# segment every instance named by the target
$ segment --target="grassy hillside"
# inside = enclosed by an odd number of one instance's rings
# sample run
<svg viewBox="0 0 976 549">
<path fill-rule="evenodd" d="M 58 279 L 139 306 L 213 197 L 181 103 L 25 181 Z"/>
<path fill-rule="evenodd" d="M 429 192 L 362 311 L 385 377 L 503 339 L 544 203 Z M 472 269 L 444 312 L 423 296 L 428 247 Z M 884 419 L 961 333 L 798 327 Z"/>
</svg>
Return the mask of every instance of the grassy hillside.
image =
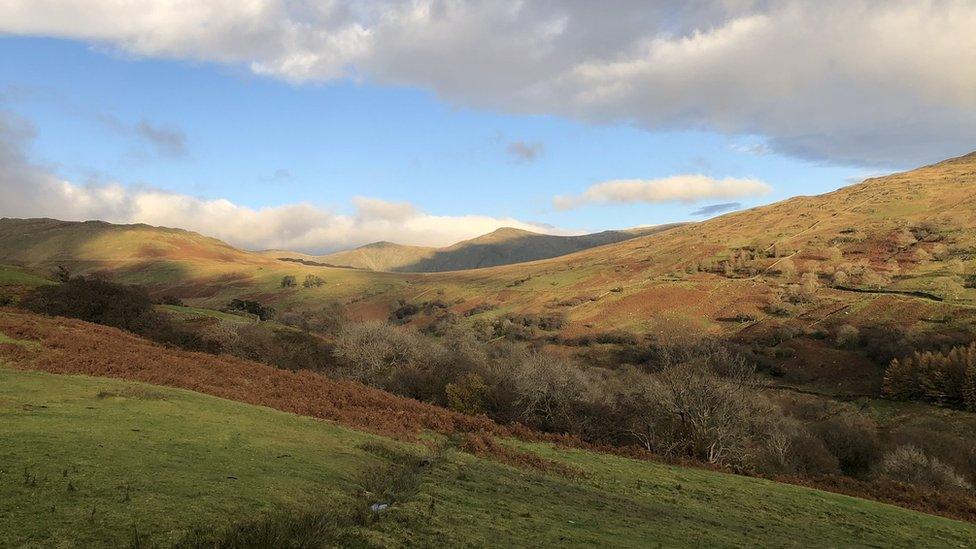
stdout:
<svg viewBox="0 0 976 549">
<path fill-rule="evenodd" d="M 503 228 L 482 236 L 442 248 L 408 246 L 387 242 L 372 243 L 352 250 L 342 251 L 322 256 L 311 256 L 289 252 L 275 251 L 264 252 L 266 256 L 295 259 L 326 265 L 342 266 L 377 271 L 410 272 L 436 272 L 465 270 L 518 263 L 561 256 L 582 250 L 656 233 L 673 228 L 676 224 L 573 236 L 562 236 L 541 234 L 512 228 Z"/>
<path fill-rule="evenodd" d="M 4 471 L 0 478 L 0 546 L 14 547 L 26 544 L 67 547 L 124 546 L 137 536 L 163 543 L 173 543 L 193 527 L 223 528 L 242 518 L 279 508 L 350 499 L 358 472 L 380 460 L 359 448 L 373 437 L 325 423 L 183 391 L 112 380 L 57 376 L 0 369 L 0 434 L 4 441 L 0 456 Z"/>
<path fill-rule="evenodd" d="M 467 271 L 423 274 L 374 272 L 299 264 L 236 250 L 216 241 L 182 231 L 89 224 L 6 220 L 0 223 L 0 262 L 42 269 L 64 261 L 80 272 L 108 269 L 121 280 L 149 285 L 158 293 L 173 293 L 195 305 L 218 308 L 234 297 L 246 297 L 273 304 L 280 310 L 314 308 L 328 301 L 342 301 L 356 318 L 386 318 L 399 301 L 421 305 L 434 300 L 447 306 L 408 320 L 420 327 L 449 312 L 469 321 L 512 313 L 559 313 L 570 321 L 561 331 L 567 336 L 621 329 L 637 333 L 653 333 L 687 323 L 711 333 L 762 335 L 787 323 L 803 329 L 875 322 L 923 331 L 932 328 L 923 319 L 946 319 L 951 330 L 972 331 L 976 318 L 976 154 L 916 170 L 870 180 L 822 196 L 798 198 L 654 234 L 539 261 Z M 799 284 L 804 273 L 811 273 L 819 286 L 813 298 L 796 303 L 787 316 L 770 311 L 792 284 Z M 291 275 L 300 281 L 310 273 L 325 279 L 323 287 L 281 288 L 281 277 Z"/>
<path fill-rule="evenodd" d="M 329 423 L 175 389 L 122 381 L 0 369 L 0 434 L 5 442 L 0 452 L 4 472 L 0 477 L 0 546 L 55 545 L 62 547 L 141 544 L 213 539 L 243 525 L 249 532 L 288 531 L 295 537 L 312 527 L 320 545 L 540 545 L 645 547 L 651 542 L 674 546 L 794 546 L 963 546 L 976 535 L 975 526 L 876 503 L 767 481 L 512 441 L 509 445 L 562 465 L 562 471 L 585 471 L 578 475 L 512 467 L 459 451 L 443 438 L 431 449 L 354 431 Z M 387 511 L 375 515 L 367 510 L 370 504 L 393 502 Z M 412 459 L 423 460 L 416 467 L 400 468 Z"/>
</svg>

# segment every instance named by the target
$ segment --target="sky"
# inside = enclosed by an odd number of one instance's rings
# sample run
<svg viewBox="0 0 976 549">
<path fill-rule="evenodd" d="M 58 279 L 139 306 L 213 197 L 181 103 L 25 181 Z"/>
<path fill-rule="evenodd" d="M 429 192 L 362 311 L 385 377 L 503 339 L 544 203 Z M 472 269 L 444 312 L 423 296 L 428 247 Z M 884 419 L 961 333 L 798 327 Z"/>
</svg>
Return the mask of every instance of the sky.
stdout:
<svg viewBox="0 0 976 549">
<path fill-rule="evenodd" d="M 249 249 L 282 248 L 321 253 L 382 240 L 439 247 L 508 225 L 560 235 L 700 219 L 797 196 L 823 193 L 868 177 L 937 161 L 976 150 L 976 3 L 963 1 L 798 1 L 702 0 L 694 2 L 479 1 L 125 0 L 0 0 L 0 216 L 140 222 L 195 230 Z"/>
</svg>

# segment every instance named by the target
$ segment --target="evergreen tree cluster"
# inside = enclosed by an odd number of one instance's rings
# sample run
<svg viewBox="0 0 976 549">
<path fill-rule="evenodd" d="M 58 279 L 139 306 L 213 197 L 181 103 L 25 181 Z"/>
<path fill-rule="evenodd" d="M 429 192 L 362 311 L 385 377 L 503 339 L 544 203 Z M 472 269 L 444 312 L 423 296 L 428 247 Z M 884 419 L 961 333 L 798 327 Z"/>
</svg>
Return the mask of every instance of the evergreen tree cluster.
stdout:
<svg viewBox="0 0 976 549">
<path fill-rule="evenodd" d="M 967 347 L 963 346 L 952 347 L 948 352 L 917 352 L 906 358 L 893 360 L 887 369 L 884 377 L 883 388 L 885 395 L 890 398 L 902 400 L 919 400 L 933 403 L 937 405 L 976 411 L 976 341 Z"/>
</svg>

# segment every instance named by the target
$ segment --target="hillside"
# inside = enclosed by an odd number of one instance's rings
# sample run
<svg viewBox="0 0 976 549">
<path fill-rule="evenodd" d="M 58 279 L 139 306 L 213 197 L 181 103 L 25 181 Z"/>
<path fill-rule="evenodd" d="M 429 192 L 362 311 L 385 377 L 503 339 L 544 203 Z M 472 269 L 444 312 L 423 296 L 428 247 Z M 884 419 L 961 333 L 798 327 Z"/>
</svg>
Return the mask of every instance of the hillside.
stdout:
<svg viewBox="0 0 976 549">
<path fill-rule="evenodd" d="M 116 225 L 100 221 L 67 222 L 50 219 L 19 219 L 1 218 L 0 223 L 0 248 L 3 262 L 18 265 L 33 265 L 40 262 L 50 264 L 62 261 L 73 263 L 86 263 L 96 267 L 108 262 L 135 260 L 145 261 L 154 258 L 178 258 L 182 260 L 249 264 L 267 262 L 256 255 L 236 249 L 221 241 L 189 231 L 144 225 Z"/>
<path fill-rule="evenodd" d="M 294 392 L 315 380 L 316 374 L 295 374 L 237 360 L 169 350 L 109 328 L 0 310 L 0 402 L 3 473 L 0 480 L 0 545 L 76 546 L 226 543 L 245 533 L 251 542 L 277 545 L 302 539 L 307 546 L 484 545 L 538 545 L 643 547 L 655 542 L 669 546 L 817 545 L 962 546 L 976 535 L 975 526 L 860 499 L 736 475 L 672 466 L 506 438 L 500 444 L 508 450 L 483 453 L 470 437 L 460 444 L 435 433 L 465 432 L 478 424 L 453 423 L 452 413 L 364 388 L 350 392 L 356 384 L 321 381 L 323 390 Z M 159 385 L 177 385 L 223 396 L 229 400 Z M 107 376 L 124 379 L 54 375 L 30 370 Z M 370 512 L 372 504 L 389 504 L 383 511 Z M 302 415 L 331 418 L 338 423 L 313 420 Z M 349 425 L 365 427 L 375 434 L 352 430 Z"/>
<path fill-rule="evenodd" d="M 491 233 L 442 248 L 408 246 L 387 242 L 377 242 L 351 250 L 338 252 L 322 256 L 313 256 L 280 251 L 270 251 L 263 254 L 278 258 L 298 259 L 309 262 L 377 271 L 406 272 L 436 272 L 464 270 L 504 265 L 557 257 L 582 250 L 661 232 L 679 225 L 666 225 L 573 236 L 546 235 L 513 228 L 501 228 Z"/>
<path fill-rule="evenodd" d="M 840 325 L 897 325 L 916 332 L 975 330 L 976 292 L 972 278 L 976 270 L 976 154 L 907 172 L 871 179 L 821 196 L 803 197 L 549 259 L 473 270 L 438 273 L 387 273 L 299 264 L 238 250 L 196 234 L 139 227 L 10 220 L 0 221 L 0 262 L 46 271 L 59 262 L 71 265 L 78 272 L 106 270 L 121 280 L 146 284 L 157 294 L 171 293 L 201 306 L 220 307 L 236 296 L 272 303 L 281 310 L 307 310 L 333 300 L 346 304 L 353 318 L 385 319 L 398 304 L 436 301 L 447 306 L 407 319 L 420 327 L 451 313 L 463 322 L 509 314 L 562 314 L 569 321 L 561 331 L 566 337 L 619 329 L 641 334 L 682 326 L 710 332 L 760 336 L 781 326 L 834 329 Z M 815 294 L 790 301 L 786 309 L 776 310 L 807 271 L 814 277 Z M 310 273 L 326 281 L 320 288 L 281 288 L 280 279 L 287 274 L 301 280 Z M 941 324 L 921 322 L 939 318 L 947 320 Z"/>
</svg>

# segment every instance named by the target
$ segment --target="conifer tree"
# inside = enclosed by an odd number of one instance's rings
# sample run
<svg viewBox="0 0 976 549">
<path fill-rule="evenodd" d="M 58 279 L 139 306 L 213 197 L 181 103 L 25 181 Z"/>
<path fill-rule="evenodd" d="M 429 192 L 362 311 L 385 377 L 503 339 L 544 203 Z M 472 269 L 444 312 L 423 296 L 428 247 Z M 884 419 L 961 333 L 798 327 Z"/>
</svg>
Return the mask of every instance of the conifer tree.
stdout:
<svg viewBox="0 0 976 549">
<path fill-rule="evenodd" d="M 890 398 L 901 400 L 908 400 L 918 397 L 918 386 L 914 374 L 911 358 L 902 360 L 894 359 L 889 366 L 886 371 L 883 382 L 883 388 L 884 394 Z"/>
</svg>

